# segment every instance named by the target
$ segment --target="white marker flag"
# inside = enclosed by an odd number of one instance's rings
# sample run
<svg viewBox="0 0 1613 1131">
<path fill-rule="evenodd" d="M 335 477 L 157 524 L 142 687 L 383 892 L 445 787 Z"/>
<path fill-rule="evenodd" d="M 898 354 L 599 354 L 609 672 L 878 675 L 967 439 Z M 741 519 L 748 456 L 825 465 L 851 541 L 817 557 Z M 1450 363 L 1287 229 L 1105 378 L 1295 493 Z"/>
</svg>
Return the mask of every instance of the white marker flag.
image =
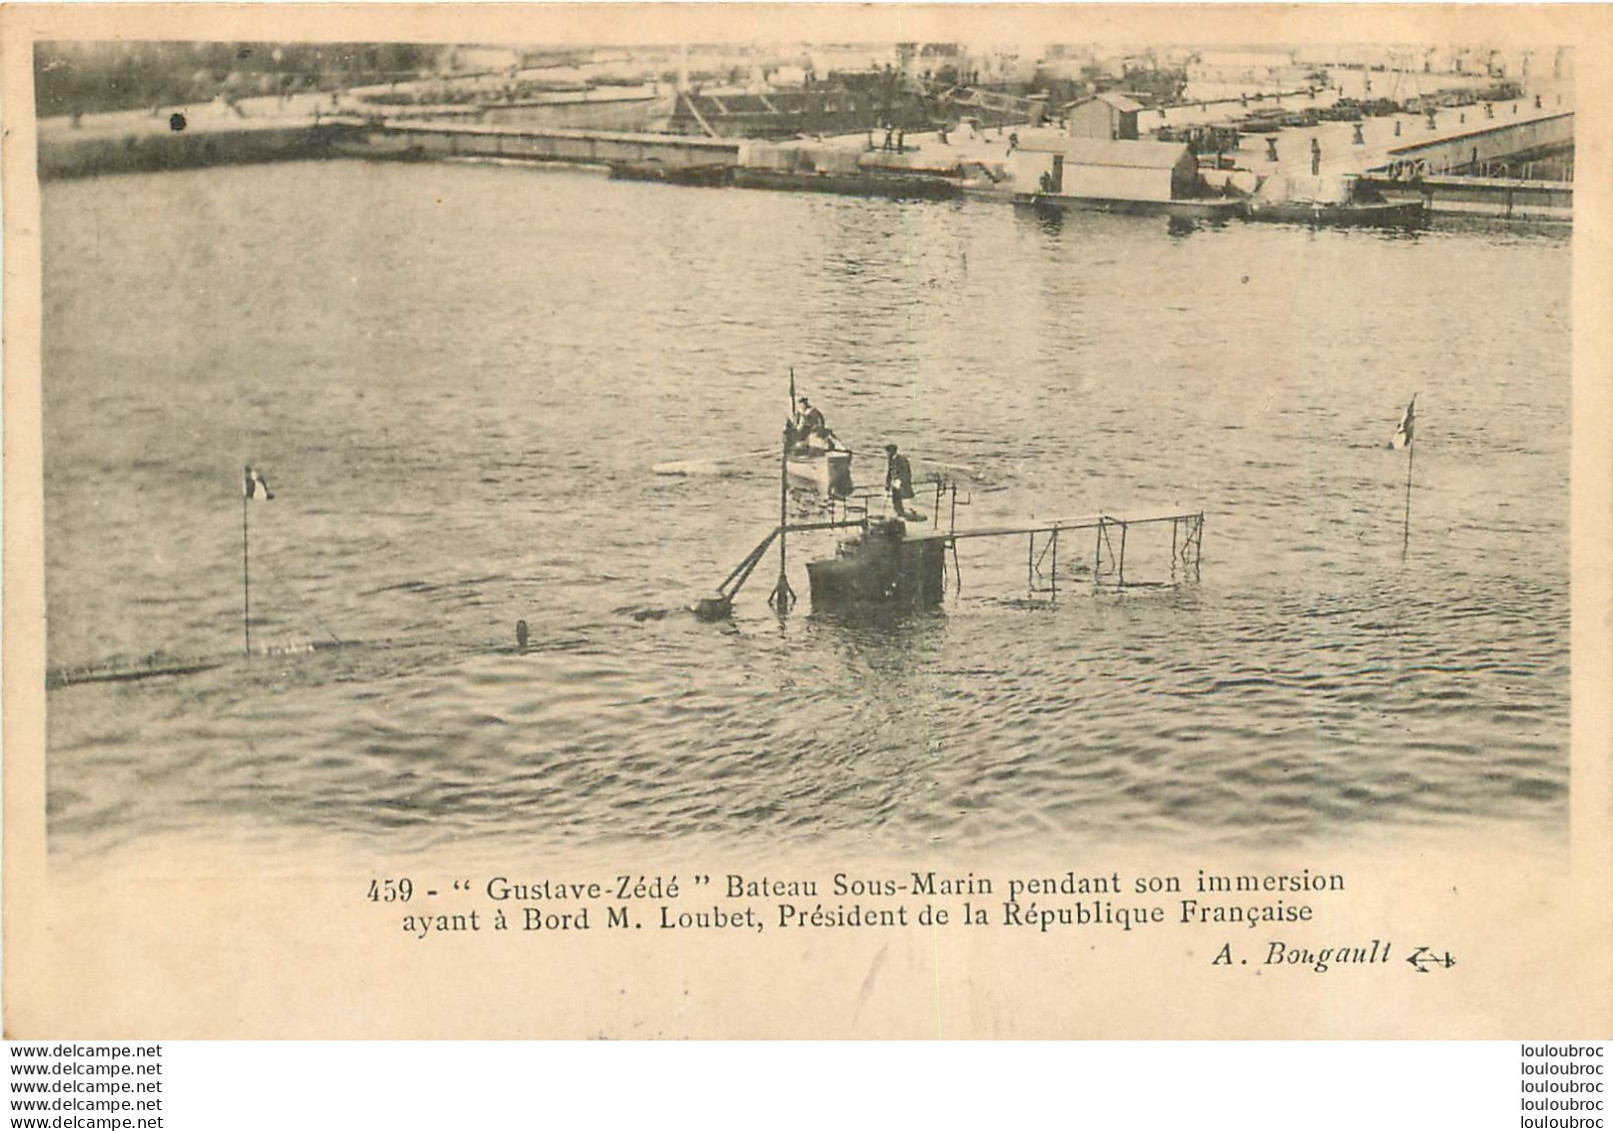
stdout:
<svg viewBox="0 0 1613 1131">
<path fill-rule="evenodd" d="M 274 497 L 263 477 L 251 467 L 247 466 L 244 472 L 244 495 L 247 499 L 260 497 L 267 500 Z"/>
<path fill-rule="evenodd" d="M 1406 448 L 1413 442 L 1414 434 L 1416 394 L 1408 405 L 1395 433 L 1388 446 L 1396 450 Z"/>
</svg>

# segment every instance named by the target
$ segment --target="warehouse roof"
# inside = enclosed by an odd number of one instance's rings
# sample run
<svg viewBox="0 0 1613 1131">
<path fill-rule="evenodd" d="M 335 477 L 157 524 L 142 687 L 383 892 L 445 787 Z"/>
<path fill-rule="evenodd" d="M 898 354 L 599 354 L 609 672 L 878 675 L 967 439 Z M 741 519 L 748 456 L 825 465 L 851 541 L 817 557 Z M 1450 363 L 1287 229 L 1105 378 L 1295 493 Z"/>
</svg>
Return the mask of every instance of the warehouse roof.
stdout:
<svg viewBox="0 0 1613 1131">
<path fill-rule="evenodd" d="M 1078 100 L 1068 105 L 1070 109 L 1095 101 L 1101 102 L 1122 113 L 1133 113 L 1146 109 L 1142 104 L 1130 98 L 1116 92 L 1101 92 L 1090 97 Z"/>
</svg>

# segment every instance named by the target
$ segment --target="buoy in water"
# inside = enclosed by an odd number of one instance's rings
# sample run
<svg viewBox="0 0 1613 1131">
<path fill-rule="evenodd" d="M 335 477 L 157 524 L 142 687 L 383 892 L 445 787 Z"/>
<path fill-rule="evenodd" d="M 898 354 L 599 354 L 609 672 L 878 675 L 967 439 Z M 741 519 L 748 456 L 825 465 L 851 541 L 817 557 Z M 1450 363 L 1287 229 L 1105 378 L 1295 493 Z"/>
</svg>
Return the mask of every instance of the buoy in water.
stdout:
<svg viewBox="0 0 1613 1131">
<path fill-rule="evenodd" d="M 518 648 L 524 652 L 527 648 L 529 637 L 529 632 L 527 623 L 523 620 L 518 620 L 515 627 L 516 637 Z"/>
</svg>

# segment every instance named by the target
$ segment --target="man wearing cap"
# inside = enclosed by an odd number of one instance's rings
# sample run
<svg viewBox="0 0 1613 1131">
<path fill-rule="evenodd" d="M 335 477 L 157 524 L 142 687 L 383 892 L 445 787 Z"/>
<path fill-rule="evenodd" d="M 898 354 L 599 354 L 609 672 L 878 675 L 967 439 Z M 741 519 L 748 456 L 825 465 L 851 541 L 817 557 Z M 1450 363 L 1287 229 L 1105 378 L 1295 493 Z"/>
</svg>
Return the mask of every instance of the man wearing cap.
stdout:
<svg viewBox="0 0 1613 1131">
<path fill-rule="evenodd" d="M 812 406 L 807 397 L 800 397 L 796 425 L 798 438 L 804 442 L 811 437 L 827 430 L 824 414 L 818 409 Z"/>
<path fill-rule="evenodd" d="M 913 489 L 911 468 L 907 458 L 899 454 L 897 444 L 887 443 L 886 450 L 888 459 L 887 466 L 886 486 L 892 500 L 893 506 L 898 516 L 908 520 L 916 516 L 906 508 L 905 501 L 916 497 Z"/>
</svg>

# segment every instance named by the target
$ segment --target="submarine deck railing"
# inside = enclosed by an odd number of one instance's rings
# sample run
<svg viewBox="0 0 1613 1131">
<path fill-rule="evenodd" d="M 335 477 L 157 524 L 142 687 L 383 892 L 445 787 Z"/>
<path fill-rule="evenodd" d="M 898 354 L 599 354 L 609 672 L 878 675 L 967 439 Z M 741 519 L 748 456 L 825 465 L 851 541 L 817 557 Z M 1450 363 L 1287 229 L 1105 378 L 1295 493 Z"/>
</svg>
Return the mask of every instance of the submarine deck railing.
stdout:
<svg viewBox="0 0 1613 1131">
<path fill-rule="evenodd" d="M 967 539 L 1026 536 L 1027 540 L 1027 584 L 1032 593 L 1045 593 L 1057 598 L 1060 535 L 1084 531 L 1093 531 L 1093 583 L 1101 584 L 1111 576 L 1118 587 L 1128 586 L 1125 574 L 1128 530 L 1133 526 L 1172 524 L 1171 575 L 1174 581 L 1179 567 L 1183 575 L 1198 581 L 1201 571 L 1204 511 L 1165 511 L 1118 515 L 1102 512 L 1092 515 L 956 529 L 955 509 L 948 529 L 910 527 L 903 540 L 915 542 L 939 542 L 956 552 L 957 542 Z M 843 529 L 866 529 L 870 520 L 865 506 L 852 502 L 844 508 L 843 517 L 776 525 L 717 588 L 717 597 L 708 612 L 723 613 L 779 535 Z"/>
<path fill-rule="evenodd" d="M 1094 515 L 987 526 L 976 528 L 920 531 L 906 535 L 908 541 L 939 541 L 954 548 L 961 539 L 1027 536 L 1027 583 L 1031 591 L 1056 595 L 1060 534 L 1078 531 L 1094 531 L 1092 579 L 1097 584 L 1112 576 L 1117 586 L 1128 586 L 1125 576 L 1127 536 L 1131 527 L 1170 523 L 1172 528 L 1171 571 L 1174 579 L 1178 567 L 1197 581 L 1201 572 L 1204 512 L 1163 511 L 1124 515 L 1102 512 Z"/>
</svg>

